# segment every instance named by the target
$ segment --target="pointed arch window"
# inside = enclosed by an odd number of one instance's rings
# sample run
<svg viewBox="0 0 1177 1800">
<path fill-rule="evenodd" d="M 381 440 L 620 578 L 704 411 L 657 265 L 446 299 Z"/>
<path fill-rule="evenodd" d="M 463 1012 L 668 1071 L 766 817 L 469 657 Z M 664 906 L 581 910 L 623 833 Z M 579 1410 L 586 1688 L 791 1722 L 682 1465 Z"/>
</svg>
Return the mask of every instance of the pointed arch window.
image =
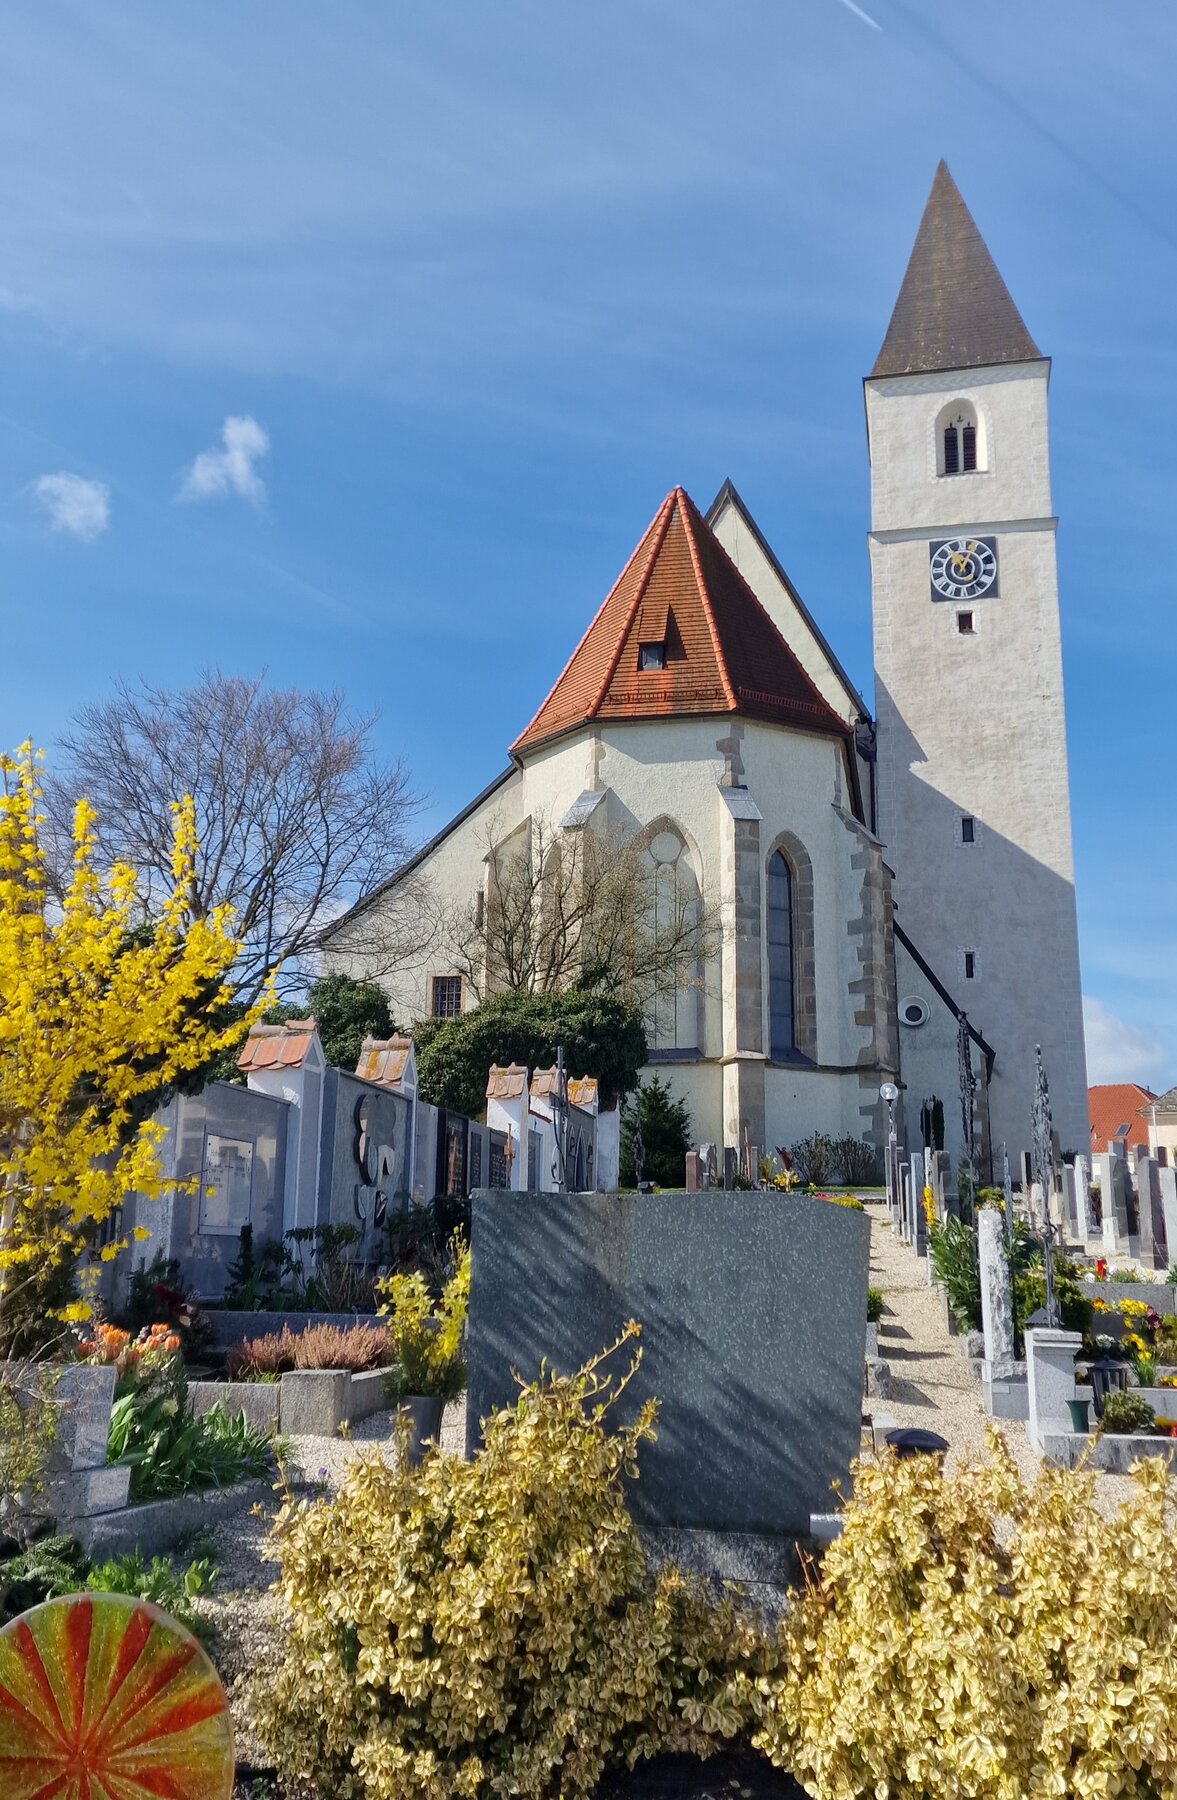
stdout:
<svg viewBox="0 0 1177 1800">
<path fill-rule="evenodd" d="M 976 472 L 985 468 L 983 435 L 975 407 L 969 402 L 955 401 L 941 411 L 936 427 L 938 474 L 948 476 Z"/>
<path fill-rule="evenodd" d="M 792 1055 L 796 1048 L 794 920 L 793 873 L 783 853 L 777 850 L 770 859 L 768 873 L 767 912 L 767 935 L 769 978 L 770 1056 L 776 1061 Z"/>
</svg>

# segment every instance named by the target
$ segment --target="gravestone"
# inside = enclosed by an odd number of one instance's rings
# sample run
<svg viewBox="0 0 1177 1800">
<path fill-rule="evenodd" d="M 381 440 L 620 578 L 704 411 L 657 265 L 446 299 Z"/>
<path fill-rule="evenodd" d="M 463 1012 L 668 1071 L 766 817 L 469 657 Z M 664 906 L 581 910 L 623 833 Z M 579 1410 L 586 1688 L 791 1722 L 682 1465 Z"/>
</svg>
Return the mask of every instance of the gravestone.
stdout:
<svg viewBox="0 0 1177 1800">
<path fill-rule="evenodd" d="M 1165 1224 L 1167 1251 L 1170 1263 L 1177 1262 L 1177 1168 L 1160 1164 L 1157 1173 L 1162 1214 Z"/>
<path fill-rule="evenodd" d="M 697 1151 L 687 1151 L 685 1159 L 685 1187 L 687 1192 L 692 1193 L 700 1191 L 702 1186 L 701 1171 L 701 1159 Z"/>
<path fill-rule="evenodd" d="M 1153 1268 L 1167 1269 L 1169 1265 L 1166 1224 L 1161 1199 L 1158 1164 L 1151 1156 L 1138 1153 L 1136 1161 L 1136 1177 L 1138 1201 L 1141 1260 Z"/>
<path fill-rule="evenodd" d="M 1064 1163 L 1061 1173 L 1062 1177 L 1065 1231 L 1072 1237 L 1079 1238 L 1077 1181 L 1074 1167 Z"/>
<path fill-rule="evenodd" d="M 1003 1219 L 996 1207 L 982 1207 L 977 1214 L 978 1255 L 985 1357 L 982 1378 L 986 1409 L 990 1416 L 1017 1419 L 1028 1418 L 1028 1391 L 1024 1365 L 1016 1361 L 1013 1308 Z"/>
<path fill-rule="evenodd" d="M 900 1229 L 902 1237 L 907 1242 L 911 1242 L 911 1166 L 909 1161 L 901 1164 L 900 1175 L 901 1217 Z"/>
<path fill-rule="evenodd" d="M 1073 1428 L 1067 1403 L 1076 1396 L 1074 1360 L 1082 1345 L 1082 1333 L 1048 1328 L 1034 1328 L 1026 1332 L 1030 1438 L 1035 1449 L 1042 1453 L 1044 1436 L 1070 1433 Z"/>
<path fill-rule="evenodd" d="M 1093 1169 L 1098 1177 L 1101 1193 L 1102 1231 L 1102 1244 L 1105 1255 L 1123 1254 L 1128 1248 L 1128 1223 L 1125 1184 L 1125 1163 L 1123 1157 L 1110 1152 L 1096 1154 L 1093 1158 Z"/>
<path fill-rule="evenodd" d="M 1088 1158 L 1077 1154 L 1074 1163 L 1075 1201 L 1076 1207 L 1076 1235 L 1081 1243 L 1085 1243 L 1092 1234 L 1093 1224 L 1093 1214 L 1090 1191 L 1090 1172 Z"/>
<path fill-rule="evenodd" d="M 614 1341 L 630 1317 L 642 1326 L 642 1361 L 619 1406 L 625 1418 L 651 1396 L 659 1401 L 656 1442 L 641 1446 L 639 1479 L 627 1488 L 627 1501 L 645 1525 L 686 1530 L 808 1535 L 810 1514 L 830 1511 L 832 1482 L 848 1485 L 848 1469 L 860 1446 L 870 1228 L 864 1213 L 803 1195 L 774 1192 L 545 1195 L 479 1190 L 472 1197 L 467 1454 L 478 1449 L 481 1420 L 519 1397 L 514 1371 L 531 1382 L 545 1359 L 557 1372 L 573 1371 Z M 629 1365 L 625 1348 L 614 1362 Z"/>
<path fill-rule="evenodd" d="M 918 1255 L 923 1256 L 927 1255 L 927 1225 L 924 1202 L 925 1172 L 925 1161 L 922 1153 L 915 1152 L 911 1160 L 912 1234 L 911 1241 Z"/>
<path fill-rule="evenodd" d="M 1020 1185 L 1024 1195 L 1028 1195 L 1033 1181 L 1033 1163 L 1031 1151 L 1022 1151 L 1019 1156 L 1020 1174 Z"/>
</svg>

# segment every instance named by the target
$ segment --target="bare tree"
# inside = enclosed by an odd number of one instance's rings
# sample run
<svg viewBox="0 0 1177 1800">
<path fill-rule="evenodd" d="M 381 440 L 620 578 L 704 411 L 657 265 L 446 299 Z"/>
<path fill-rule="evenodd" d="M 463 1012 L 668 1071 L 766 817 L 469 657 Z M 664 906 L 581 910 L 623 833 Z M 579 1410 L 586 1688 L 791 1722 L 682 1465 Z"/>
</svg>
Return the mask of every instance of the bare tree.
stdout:
<svg viewBox="0 0 1177 1800">
<path fill-rule="evenodd" d="M 57 828 L 65 828 L 77 798 L 84 794 L 96 810 L 101 846 L 108 857 L 127 859 L 142 873 L 145 915 L 170 888 L 171 806 L 189 793 L 195 799 L 199 850 L 190 903 L 197 918 L 226 902 L 234 907 L 245 946 L 234 974 L 240 999 L 248 1001 L 260 991 L 270 970 L 285 963 L 289 981 L 300 981 L 299 964 L 329 920 L 373 891 L 408 854 L 407 827 L 417 806 L 403 764 L 382 765 L 372 754 L 372 717 L 351 716 L 340 693 L 268 688 L 264 677 L 229 676 L 213 669 L 183 691 L 118 682 L 113 698 L 81 708 L 63 739 L 64 771 L 48 786 L 47 803 Z"/>
<path fill-rule="evenodd" d="M 524 829 L 503 837 L 493 827 L 487 837 L 487 885 L 473 907 L 450 914 L 450 939 L 465 976 L 479 993 L 523 990 L 537 993 L 563 990 L 571 986 L 604 987 L 647 1008 L 661 995 L 700 985 L 702 969 L 718 947 L 721 935 L 717 910 L 704 905 L 693 880 L 650 859 L 642 834 L 582 827 L 559 831 L 537 814 Z"/>
</svg>

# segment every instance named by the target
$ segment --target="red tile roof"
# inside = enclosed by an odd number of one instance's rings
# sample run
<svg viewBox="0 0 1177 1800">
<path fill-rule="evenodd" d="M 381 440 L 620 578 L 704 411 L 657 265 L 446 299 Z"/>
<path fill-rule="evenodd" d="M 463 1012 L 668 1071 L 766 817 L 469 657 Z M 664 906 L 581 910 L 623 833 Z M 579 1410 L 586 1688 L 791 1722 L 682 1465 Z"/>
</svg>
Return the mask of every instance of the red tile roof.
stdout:
<svg viewBox="0 0 1177 1800">
<path fill-rule="evenodd" d="M 364 1037 L 355 1073 L 358 1077 L 376 1085 L 397 1087 L 402 1083 L 413 1042 L 411 1038 L 396 1035 L 386 1040 Z"/>
<path fill-rule="evenodd" d="M 819 693 L 685 491 L 677 486 L 668 496 L 541 707 L 512 748 L 514 754 L 593 720 L 724 714 L 735 714 L 845 736 L 848 730 Z M 638 646 L 647 643 L 665 643 L 665 668 L 639 671 Z"/>
<path fill-rule="evenodd" d="M 1088 1090 L 1089 1119 L 1093 1151 L 1104 1152 L 1120 1127 L 1126 1124 L 1131 1126 L 1127 1141 L 1129 1148 L 1139 1143 L 1147 1144 L 1149 1137 L 1147 1118 L 1143 1110 L 1155 1097 L 1148 1089 L 1133 1083 L 1092 1086 Z"/>
<path fill-rule="evenodd" d="M 316 1027 L 315 1019 L 311 1018 L 279 1025 L 258 1024 L 252 1027 L 238 1059 L 238 1067 L 243 1070 L 296 1067 L 301 1065 L 310 1047 Z"/>
</svg>

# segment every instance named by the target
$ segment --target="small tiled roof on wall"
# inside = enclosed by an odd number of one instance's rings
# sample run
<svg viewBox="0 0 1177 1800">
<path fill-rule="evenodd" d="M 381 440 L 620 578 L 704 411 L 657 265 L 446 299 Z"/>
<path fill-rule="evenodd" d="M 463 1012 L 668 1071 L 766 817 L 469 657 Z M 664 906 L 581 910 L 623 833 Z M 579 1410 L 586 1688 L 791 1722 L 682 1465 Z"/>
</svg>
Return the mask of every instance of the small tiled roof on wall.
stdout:
<svg viewBox="0 0 1177 1800">
<path fill-rule="evenodd" d="M 871 378 L 1043 360 L 943 159 L 938 167 L 884 342 L 871 372 Z"/>
<path fill-rule="evenodd" d="M 513 1064 L 503 1067 L 491 1064 L 486 1092 L 486 1099 L 505 1100 L 519 1098 L 527 1087 L 528 1073 L 526 1066 Z"/>
<path fill-rule="evenodd" d="M 1148 1141 L 1148 1124 L 1145 1109 L 1156 1097 L 1146 1088 L 1132 1082 L 1092 1086 L 1088 1092 L 1090 1128 L 1093 1148 L 1102 1153 L 1123 1125 L 1131 1126 L 1127 1142 L 1131 1146 Z"/>
<path fill-rule="evenodd" d="M 385 1041 L 367 1036 L 363 1041 L 355 1072 L 358 1077 L 376 1085 L 397 1087 L 403 1080 L 408 1059 L 413 1047 L 413 1039 L 394 1035 Z"/>
<path fill-rule="evenodd" d="M 316 1020 L 310 1018 L 279 1025 L 259 1024 L 251 1028 L 244 1046 L 237 1060 L 237 1066 L 245 1071 L 267 1068 L 292 1068 L 300 1066 L 310 1048 L 316 1028 Z"/>
<path fill-rule="evenodd" d="M 592 721 L 703 715 L 739 715 L 845 737 L 848 728 L 828 706 L 684 489 L 673 488 L 541 708 L 512 747 L 513 755 Z M 639 645 L 664 644 L 665 667 L 639 669 Z"/>
</svg>

